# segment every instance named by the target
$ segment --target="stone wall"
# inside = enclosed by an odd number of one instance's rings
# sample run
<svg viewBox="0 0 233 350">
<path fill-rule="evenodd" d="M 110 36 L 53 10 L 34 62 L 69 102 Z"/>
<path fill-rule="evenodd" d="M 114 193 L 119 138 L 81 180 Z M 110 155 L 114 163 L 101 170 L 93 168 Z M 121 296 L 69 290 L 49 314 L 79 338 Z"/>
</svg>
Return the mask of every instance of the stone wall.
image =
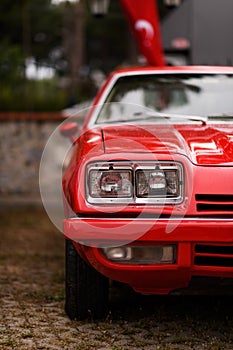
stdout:
<svg viewBox="0 0 233 350">
<path fill-rule="evenodd" d="M 0 119 L 0 196 L 15 195 L 35 197 L 39 196 L 39 167 L 42 154 L 47 141 L 53 132 L 64 119 L 60 114 L 51 114 L 53 115 L 43 113 L 42 115 L 18 114 L 12 114 L 10 115 L 5 115 L 1 114 Z M 51 175 L 51 182 L 52 180 L 52 173 Z"/>
<path fill-rule="evenodd" d="M 0 160 L 1 164 L 0 169 L 0 194 L 6 195 L 7 194 L 29 195 L 34 196 L 39 194 L 38 178 L 39 166 L 42 153 L 47 140 L 53 131 L 59 123 L 49 121 L 45 122 L 31 121 L 6 121 L 0 123 Z"/>
<path fill-rule="evenodd" d="M 60 135 L 59 128 L 62 122 L 66 122 L 71 119 L 81 126 L 88 110 L 86 104 L 76 105 L 75 109 L 58 112 L 49 113 L 23 112 L 10 112 L 6 113 L 0 112 L 0 204 L 10 203 L 21 202 L 21 198 L 30 202 L 40 201 L 41 198 L 40 193 L 46 193 L 47 198 L 55 200 L 61 196 L 61 191 L 62 171 L 67 164 L 72 146 L 70 141 Z M 39 172 L 42 168 L 41 175 L 39 180 Z M 43 166 L 41 166 L 41 156 L 43 160 Z"/>
</svg>

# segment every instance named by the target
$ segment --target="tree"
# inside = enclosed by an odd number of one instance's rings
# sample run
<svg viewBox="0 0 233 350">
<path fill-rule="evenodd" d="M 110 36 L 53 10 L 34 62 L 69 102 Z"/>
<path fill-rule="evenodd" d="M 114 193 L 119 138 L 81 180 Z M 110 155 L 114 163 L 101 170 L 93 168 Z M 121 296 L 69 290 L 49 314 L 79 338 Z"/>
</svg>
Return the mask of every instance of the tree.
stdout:
<svg viewBox="0 0 233 350">
<path fill-rule="evenodd" d="M 109 72 L 116 67 L 125 63 L 129 63 L 128 59 L 129 55 L 129 39 L 133 40 L 123 13 L 118 1 L 112 0 L 110 3 L 109 12 L 105 17 L 97 18 L 91 15 L 90 11 L 86 10 L 86 60 L 91 69 L 100 69 L 105 72 Z"/>
<path fill-rule="evenodd" d="M 111 0 L 109 12 L 106 17 L 99 19 L 92 17 L 88 8 L 86 0 L 75 3 L 62 2 L 58 5 L 53 5 L 51 0 L 0 0 L 0 85 L 4 80 L 4 85 L 9 87 L 8 92 L 15 90 L 17 80 L 17 91 L 25 81 L 25 62 L 28 57 L 33 57 L 37 65 L 53 67 L 59 77 L 64 77 L 66 92 L 70 94 L 74 101 L 87 98 L 96 91 L 90 79 L 91 72 L 97 69 L 107 73 L 119 65 L 136 63 L 139 53 L 118 0 Z M 160 13 L 164 15 L 167 11 L 162 0 L 158 0 Z"/>
<path fill-rule="evenodd" d="M 8 46 L 15 45 L 21 48 L 24 58 L 31 56 L 35 58 L 36 62 L 39 64 L 56 64 L 56 60 L 61 58 L 54 54 L 54 50 L 60 49 L 62 35 L 61 31 L 62 15 L 61 7 L 51 5 L 50 0 L 24 0 L 20 1 L 8 0 L 1 0 L 0 5 L 0 42 L 8 42 Z"/>
</svg>

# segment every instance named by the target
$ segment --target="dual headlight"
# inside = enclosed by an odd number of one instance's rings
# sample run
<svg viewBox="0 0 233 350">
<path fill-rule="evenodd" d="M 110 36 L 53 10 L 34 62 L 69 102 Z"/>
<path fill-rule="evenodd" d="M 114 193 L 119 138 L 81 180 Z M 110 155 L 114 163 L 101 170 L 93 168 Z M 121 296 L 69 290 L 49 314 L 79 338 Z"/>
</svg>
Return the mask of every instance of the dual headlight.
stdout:
<svg viewBox="0 0 233 350">
<path fill-rule="evenodd" d="M 180 162 L 169 162 L 155 162 L 129 163 L 124 162 L 100 163 L 92 163 L 87 166 L 87 202 L 100 204 L 119 203 L 154 203 L 159 204 L 180 203 L 183 199 L 183 168 Z"/>
</svg>

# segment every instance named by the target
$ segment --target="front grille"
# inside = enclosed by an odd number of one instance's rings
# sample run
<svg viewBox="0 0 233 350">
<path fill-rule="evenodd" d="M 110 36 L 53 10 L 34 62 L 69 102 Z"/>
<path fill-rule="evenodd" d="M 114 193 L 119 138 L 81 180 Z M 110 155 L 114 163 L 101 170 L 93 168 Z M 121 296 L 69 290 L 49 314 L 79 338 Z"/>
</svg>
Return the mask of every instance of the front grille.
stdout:
<svg viewBox="0 0 233 350">
<path fill-rule="evenodd" d="M 233 267 L 233 245 L 214 245 L 196 244 L 194 250 L 194 265 L 201 266 L 227 267 Z"/>
<path fill-rule="evenodd" d="M 226 212 L 228 213 L 233 212 L 233 195 L 217 194 L 196 194 L 195 198 L 196 200 L 196 208 L 198 212 Z"/>
</svg>

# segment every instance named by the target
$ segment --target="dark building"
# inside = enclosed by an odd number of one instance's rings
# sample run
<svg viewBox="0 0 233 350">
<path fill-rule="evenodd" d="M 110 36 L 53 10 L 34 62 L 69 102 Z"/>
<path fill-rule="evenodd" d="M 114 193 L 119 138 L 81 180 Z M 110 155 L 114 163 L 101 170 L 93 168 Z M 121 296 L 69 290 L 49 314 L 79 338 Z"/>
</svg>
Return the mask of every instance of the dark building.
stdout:
<svg viewBox="0 0 233 350">
<path fill-rule="evenodd" d="M 180 6 L 170 10 L 168 15 L 164 19 L 161 24 L 163 44 L 168 63 L 175 64 L 188 64 L 197 65 L 201 64 L 216 65 L 233 65 L 233 0 L 183 0 Z"/>
</svg>

